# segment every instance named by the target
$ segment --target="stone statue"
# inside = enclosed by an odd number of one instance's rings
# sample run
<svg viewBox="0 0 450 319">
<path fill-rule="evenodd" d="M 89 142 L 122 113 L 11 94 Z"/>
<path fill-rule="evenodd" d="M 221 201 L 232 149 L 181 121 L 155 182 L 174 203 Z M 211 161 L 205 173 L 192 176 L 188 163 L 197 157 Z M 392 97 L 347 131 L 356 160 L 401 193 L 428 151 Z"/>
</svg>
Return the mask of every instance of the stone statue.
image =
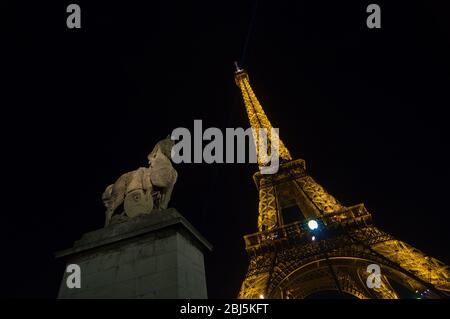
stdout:
<svg viewBox="0 0 450 319">
<path fill-rule="evenodd" d="M 105 227 L 112 223 L 117 223 L 142 214 L 148 214 L 155 209 L 163 209 L 167 208 L 177 177 L 177 172 L 173 167 L 171 161 L 171 150 L 174 143 L 169 137 L 158 142 L 150 154 L 148 155 L 149 167 L 142 167 L 134 171 L 123 174 L 115 183 L 108 186 L 102 195 L 102 199 L 106 208 L 106 214 Z"/>
</svg>

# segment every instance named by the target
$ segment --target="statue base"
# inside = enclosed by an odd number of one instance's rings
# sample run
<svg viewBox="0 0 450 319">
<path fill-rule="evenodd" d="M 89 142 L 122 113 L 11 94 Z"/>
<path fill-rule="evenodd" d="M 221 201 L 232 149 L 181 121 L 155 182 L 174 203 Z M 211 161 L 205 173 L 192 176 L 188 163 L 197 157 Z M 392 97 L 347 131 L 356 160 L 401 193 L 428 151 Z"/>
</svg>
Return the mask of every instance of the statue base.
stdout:
<svg viewBox="0 0 450 319">
<path fill-rule="evenodd" d="M 186 298 L 191 299 L 207 298 L 207 294 L 203 252 L 210 251 L 212 247 L 185 218 L 174 209 L 166 209 L 139 216 L 118 224 L 84 234 L 81 239 L 75 242 L 73 248 L 56 253 L 57 258 L 64 258 L 68 264 L 77 264 L 80 268 L 80 288 L 69 288 L 67 284 L 67 278 L 74 275 L 65 271 L 60 288 L 58 298 L 67 299 L 79 298 L 84 299 L 96 298 L 101 299 L 119 298 L 140 299 L 165 298 Z"/>
</svg>

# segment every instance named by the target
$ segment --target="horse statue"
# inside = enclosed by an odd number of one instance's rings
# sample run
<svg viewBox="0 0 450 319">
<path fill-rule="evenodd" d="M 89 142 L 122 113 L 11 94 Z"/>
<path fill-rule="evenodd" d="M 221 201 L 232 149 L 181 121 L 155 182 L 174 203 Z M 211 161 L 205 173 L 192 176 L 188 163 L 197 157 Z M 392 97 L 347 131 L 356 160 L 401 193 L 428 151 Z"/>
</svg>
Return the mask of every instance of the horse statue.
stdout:
<svg viewBox="0 0 450 319">
<path fill-rule="evenodd" d="M 119 177 L 115 183 L 108 186 L 102 195 L 102 199 L 106 208 L 106 212 L 105 227 L 111 224 L 121 222 L 139 215 L 151 213 L 153 210 L 166 209 L 168 205 L 178 175 L 171 162 L 171 151 L 174 143 L 169 137 L 158 142 L 152 151 L 148 156 L 149 167 L 142 167 L 130 172 L 126 173 Z"/>
</svg>

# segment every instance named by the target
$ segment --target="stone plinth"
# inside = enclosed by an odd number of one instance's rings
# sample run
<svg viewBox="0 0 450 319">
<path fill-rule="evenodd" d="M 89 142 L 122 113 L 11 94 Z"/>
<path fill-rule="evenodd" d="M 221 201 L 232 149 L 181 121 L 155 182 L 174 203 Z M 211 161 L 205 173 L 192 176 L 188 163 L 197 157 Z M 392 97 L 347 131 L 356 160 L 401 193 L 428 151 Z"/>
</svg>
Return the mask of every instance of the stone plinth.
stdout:
<svg viewBox="0 0 450 319">
<path fill-rule="evenodd" d="M 65 273 L 61 283 L 58 298 L 130 298 L 134 299 L 159 298 L 207 298 L 206 284 L 203 252 L 211 250 L 211 246 L 186 219 L 173 209 L 168 209 L 140 216 L 123 223 L 118 224 L 84 234 L 81 239 L 75 242 L 74 247 L 56 254 L 57 258 L 65 258 L 67 264 L 76 264 L 80 266 L 81 272 L 81 288 L 75 288 L 69 289 L 66 284 L 66 279 L 69 274 Z"/>
</svg>

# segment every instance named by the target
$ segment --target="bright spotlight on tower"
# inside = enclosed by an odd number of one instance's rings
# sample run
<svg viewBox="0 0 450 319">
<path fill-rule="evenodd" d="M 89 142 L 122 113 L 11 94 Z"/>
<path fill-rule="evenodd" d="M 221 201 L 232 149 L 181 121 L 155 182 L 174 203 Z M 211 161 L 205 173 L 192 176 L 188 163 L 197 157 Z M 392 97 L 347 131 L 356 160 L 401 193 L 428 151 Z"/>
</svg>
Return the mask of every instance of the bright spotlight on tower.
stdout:
<svg viewBox="0 0 450 319">
<path fill-rule="evenodd" d="M 308 224 L 307 224 L 310 230 L 314 230 L 318 228 L 318 224 L 316 220 L 312 220 L 308 221 Z"/>
</svg>

